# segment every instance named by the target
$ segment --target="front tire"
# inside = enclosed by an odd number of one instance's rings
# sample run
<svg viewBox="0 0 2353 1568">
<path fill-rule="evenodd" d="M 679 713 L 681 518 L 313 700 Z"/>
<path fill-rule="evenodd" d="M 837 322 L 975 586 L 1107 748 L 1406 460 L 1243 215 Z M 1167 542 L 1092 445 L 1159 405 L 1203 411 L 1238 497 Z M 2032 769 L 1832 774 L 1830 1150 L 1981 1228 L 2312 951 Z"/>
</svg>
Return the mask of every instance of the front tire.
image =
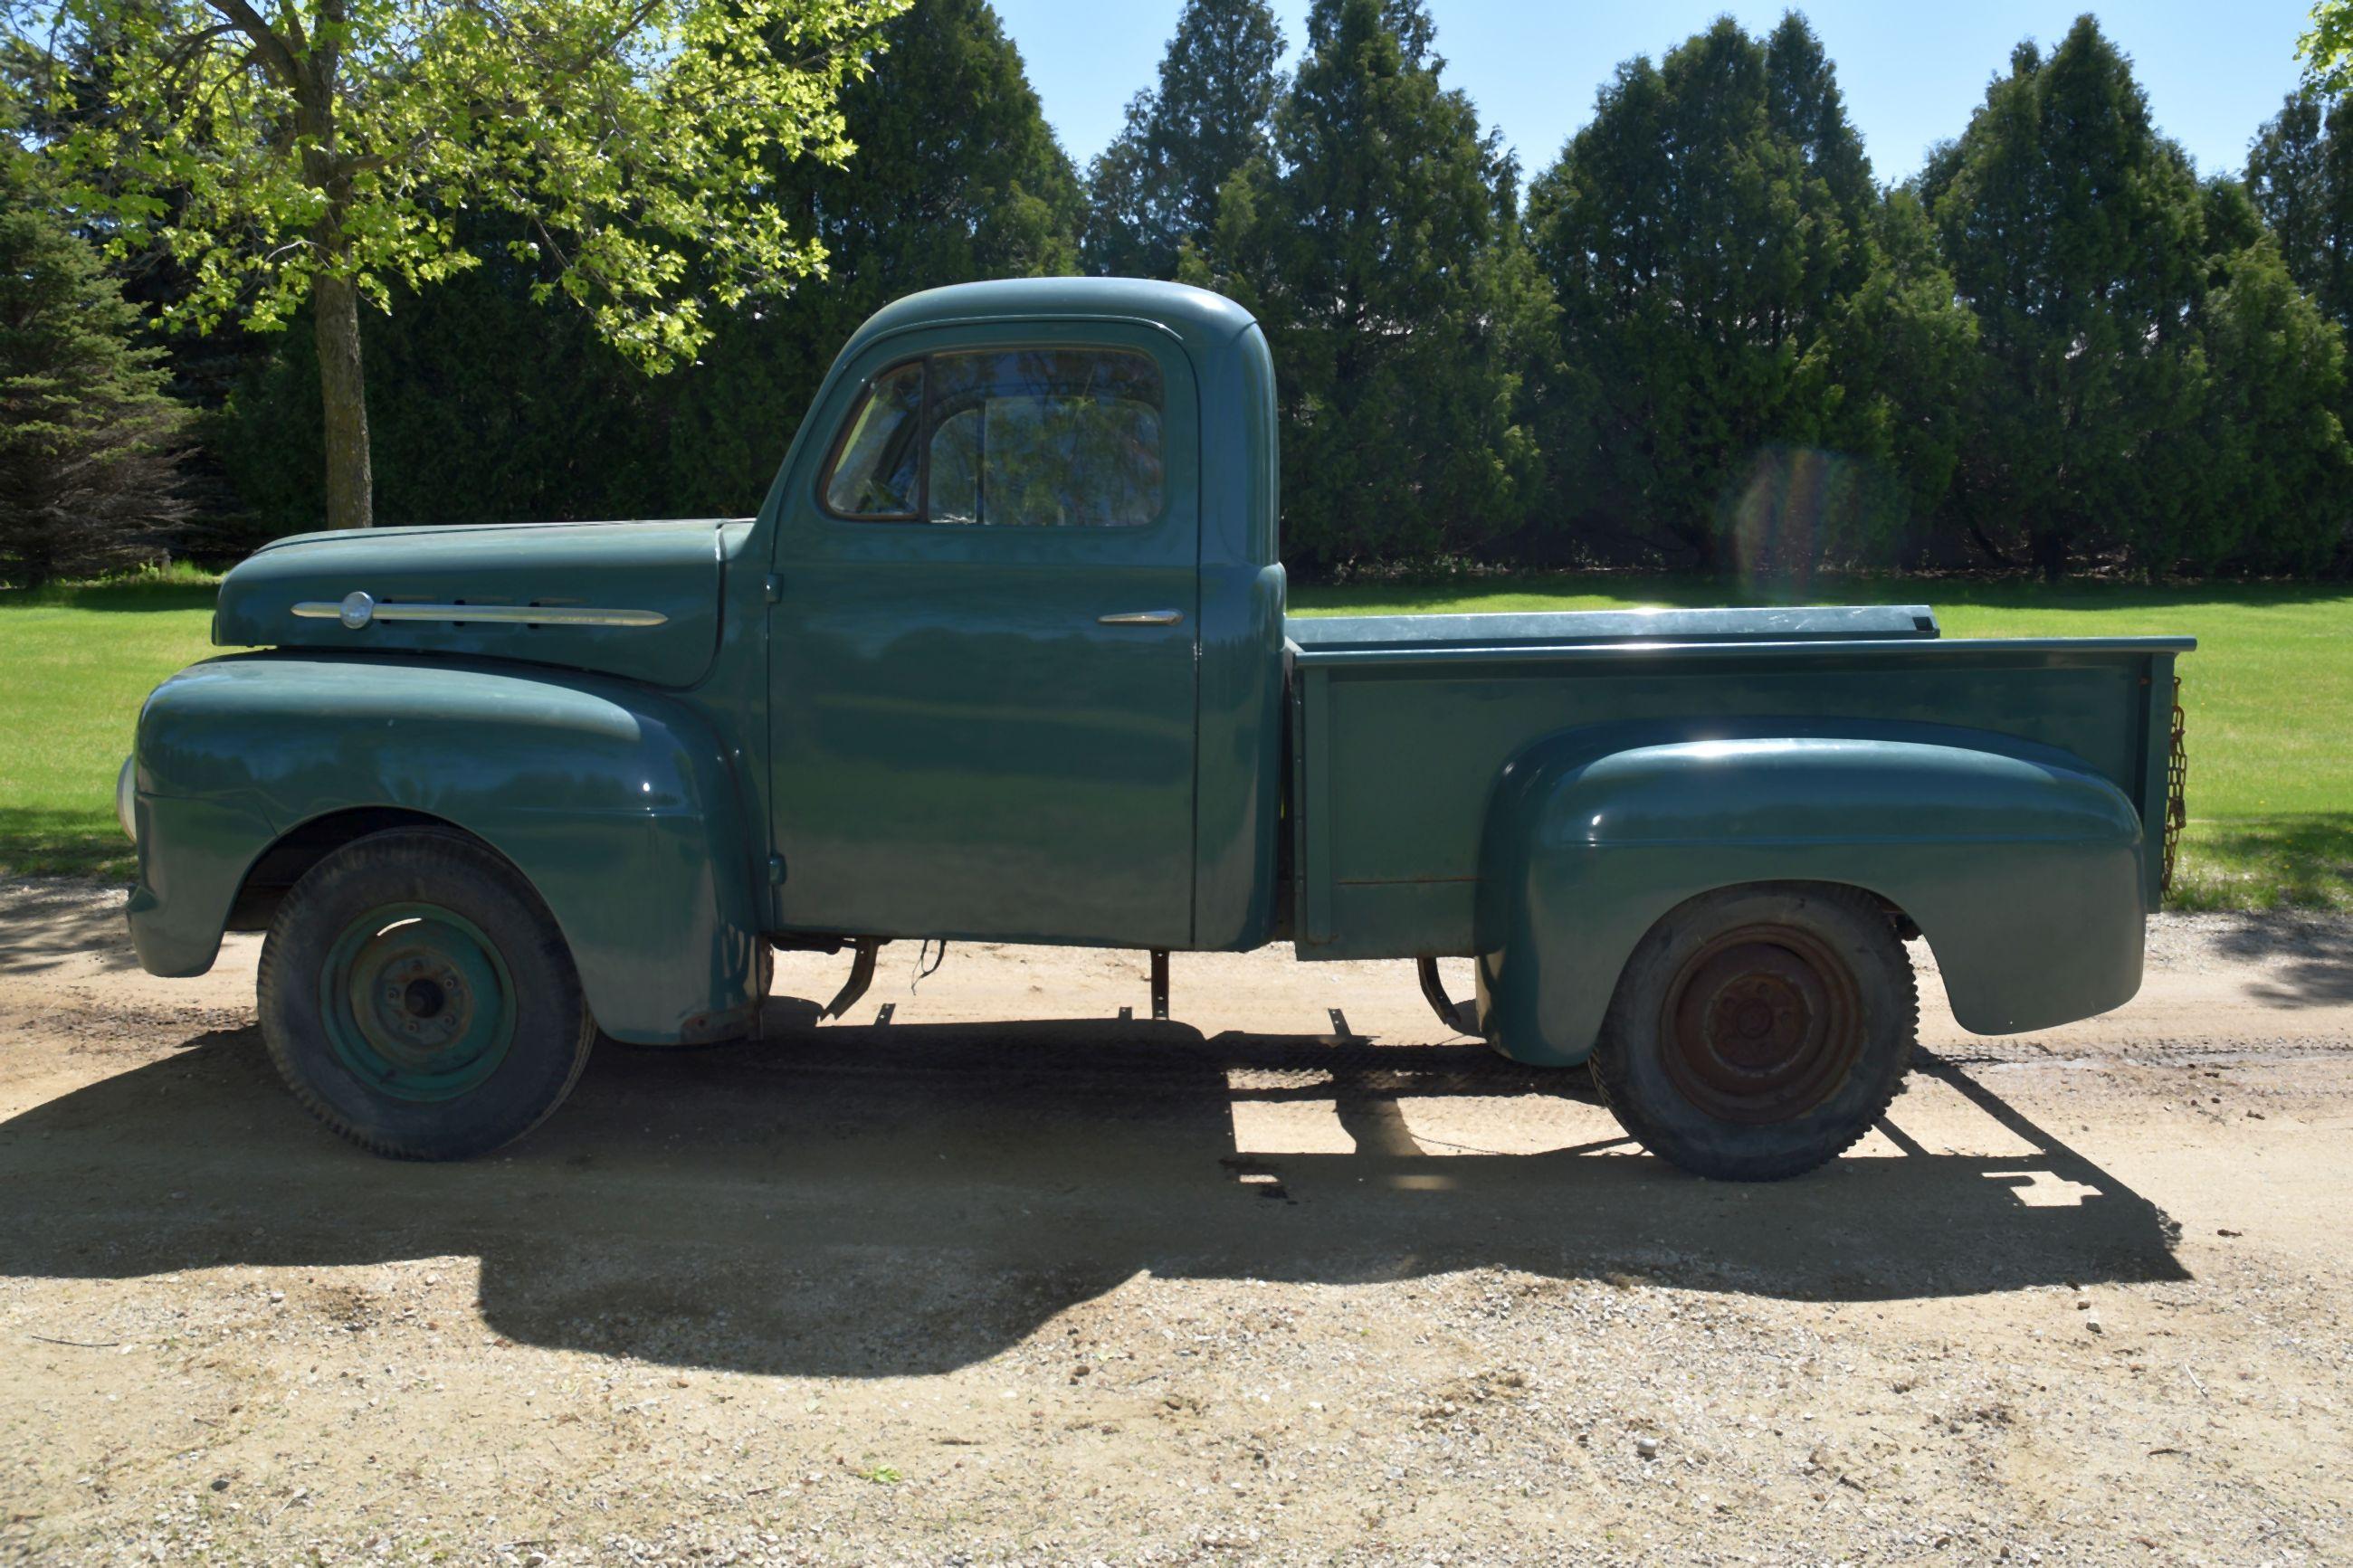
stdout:
<svg viewBox="0 0 2353 1568">
<path fill-rule="evenodd" d="M 1673 909 L 1643 938 L 1622 971 L 1590 1065 L 1597 1089 L 1622 1127 L 1646 1148 L 1702 1176 L 1726 1180 L 1775 1181 L 1810 1170 L 1851 1148 L 1883 1115 L 1907 1069 L 1917 1035 L 1915 974 L 1888 915 L 1873 899 L 1855 889 L 1821 884 L 1781 883 L 1733 888 L 1698 896 Z"/>
<path fill-rule="evenodd" d="M 553 1112 L 578 1079 L 596 1035 L 567 946 L 543 902 L 512 867 L 476 841 L 448 829 L 406 828 L 368 836 L 330 854 L 296 883 L 275 915 L 265 940 L 259 970 L 259 1015 L 270 1056 L 297 1099 L 332 1131 L 372 1152 L 395 1158 L 449 1161 L 486 1153 L 520 1138 Z"/>
</svg>

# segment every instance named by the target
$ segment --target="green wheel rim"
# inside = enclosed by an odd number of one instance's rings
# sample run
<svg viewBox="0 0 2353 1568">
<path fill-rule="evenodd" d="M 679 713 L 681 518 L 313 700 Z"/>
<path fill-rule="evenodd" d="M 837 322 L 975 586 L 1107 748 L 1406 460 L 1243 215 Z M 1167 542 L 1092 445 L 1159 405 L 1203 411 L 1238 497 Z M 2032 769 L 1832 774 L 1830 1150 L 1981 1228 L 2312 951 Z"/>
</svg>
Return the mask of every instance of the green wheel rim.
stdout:
<svg viewBox="0 0 2353 1568">
<path fill-rule="evenodd" d="M 447 909 L 428 903 L 402 903 L 375 907 L 345 926 L 330 949 L 320 975 L 321 1005 L 329 1040 L 340 1062 L 371 1089 L 393 1098 L 417 1102 L 445 1101 L 476 1089 L 494 1073 L 511 1048 L 515 1030 L 514 988 L 504 960 L 479 927 Z"/>
</svg>

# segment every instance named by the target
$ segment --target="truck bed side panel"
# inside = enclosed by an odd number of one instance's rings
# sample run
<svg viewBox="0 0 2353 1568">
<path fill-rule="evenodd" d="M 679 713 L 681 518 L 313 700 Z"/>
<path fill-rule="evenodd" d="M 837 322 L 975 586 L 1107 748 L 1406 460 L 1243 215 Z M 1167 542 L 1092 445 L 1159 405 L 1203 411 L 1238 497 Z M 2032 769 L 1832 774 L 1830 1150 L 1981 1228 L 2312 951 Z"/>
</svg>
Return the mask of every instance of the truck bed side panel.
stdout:
<svg viewBox="0 0 2353 1568">
<path fill-rule="evenodd" d="M 2160 690 L 2169 695 L 2173 646 L 2143 638 L 2038 642 L 1909 641 L 1804 645 L 1601 647 L 1497 653 L 1299 654 L 1293 693 L 1297 763 L 1297 938 L 1303 958 L 1351 958 L 1475 952 L 1474 908 L 1482 824 L 1504 766 L 1535 740 L 1567 729 L 1637 721 L 1724 721 L 1773 717 L 1879 721 L 1982 730 L 2058 749 L 2122 790 L 2148 820 L 2163 805 L 2163 738 L 2151 735 Z"/>
</svg>

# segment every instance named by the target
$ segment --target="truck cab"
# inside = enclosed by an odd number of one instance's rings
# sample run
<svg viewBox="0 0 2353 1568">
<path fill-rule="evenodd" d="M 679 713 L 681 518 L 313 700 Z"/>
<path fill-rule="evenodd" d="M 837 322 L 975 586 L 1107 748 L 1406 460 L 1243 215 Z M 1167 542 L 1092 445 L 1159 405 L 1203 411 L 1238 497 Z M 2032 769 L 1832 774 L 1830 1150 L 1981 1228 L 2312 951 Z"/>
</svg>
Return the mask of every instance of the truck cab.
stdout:
<svg viewBox="0 0 2353 1568">
<path fill-rule="evenodd" d="M 850 340 L 764 509 L 775 589 L 766 650 L 777 920 L 807 930 L 1179 949 L 1258 946 L 1273 929 L 1285 586 L 1276 552 L 1273 366 L 1256 322 L 1222 297 L 1168 285 L 1054 279 L 920 294 L 882 310 Z"/>
<path fill-rule="evenodd" d="M 2165 867 L 2177 639 L 1946 640 L 1926 606 L 1309 619 L 1288 617 L 1280 556 L 1274 366 L 1260 327 L 1232 300 L 1175 284 L 1037 279 L 934 290 L 886 307 L 844 346 L 754 518 L 392 530 L 278 541 L 223 581 L 213 640 L 243 650 L 184 671 L 149 699 L 123 792 L 142 864 L 130 914 L 142 963 L 159 974 L 201 973 L 227 930 L 264 930 L 263 1029 L 296 1094 L 338 1131 L 383 1153 L 440 1158 L 498 1147 L 551 1111 L 600 1035 L 651 1045 L 731 1037 L 756 1029 L 775 947 L 851 952 L 854 994 L 882 942 L 935 937 L 1202 952 L 1292 942 L 1299 957 L 1415 959 L 1440 1019 L 1525 1062 L 1592 1068 L 1613 1109 L 1651 1148 L 1714 1175 L 1790 1175 L 1851 1143 L 1894 1091 L 1910 1048 L 1913 979 L 1899 938 L 1926 933 L 1963 1025 L 1989 1033 L 2044 1026 L 2128 999 Z M 1445 996 L 1435 959 L 1476 958 L 1477 995 Z"/>
</svg>

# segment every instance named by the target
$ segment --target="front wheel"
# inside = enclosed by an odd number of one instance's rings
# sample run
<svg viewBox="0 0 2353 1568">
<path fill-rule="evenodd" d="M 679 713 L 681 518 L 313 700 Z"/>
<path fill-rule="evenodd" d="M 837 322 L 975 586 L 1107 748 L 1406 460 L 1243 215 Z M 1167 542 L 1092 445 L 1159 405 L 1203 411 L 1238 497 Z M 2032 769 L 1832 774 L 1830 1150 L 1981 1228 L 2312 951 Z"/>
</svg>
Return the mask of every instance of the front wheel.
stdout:
<svg viewBox="0 0 2353 1568">
<path fill-rule="evenodd" d="M 579 1076 L 596 1036 L 566 943 L 531 885 L 509 864 L 475 841 L 450 831 L 420 827 L 370 835 L 329 855 L 295 884 L 271 922 L 259 964 L 259 1015 L 270 1056 L 298 1100 L 335 1132 L 381 1155 L 444 1161 L 486 1153 L 523 1135 L 559 1106 Z"/>
<path fill-rule="evenodd" d="M 1640 942 L 1620 976 L 1590 1065 L 1596 1086 L 1622 1127 L 1647 1148 L 1703 1177 L 1774 1181 L 1812 1169 L 1852 1147 L 1885 1111 L 1907 1068 L 1917 1033 L 1915 975 L 1889 917 L 1875 900 L 1853 889 L 1784 882 L 1728 889 L 1694 898 L 1666 914 Z"/>
</svg>

